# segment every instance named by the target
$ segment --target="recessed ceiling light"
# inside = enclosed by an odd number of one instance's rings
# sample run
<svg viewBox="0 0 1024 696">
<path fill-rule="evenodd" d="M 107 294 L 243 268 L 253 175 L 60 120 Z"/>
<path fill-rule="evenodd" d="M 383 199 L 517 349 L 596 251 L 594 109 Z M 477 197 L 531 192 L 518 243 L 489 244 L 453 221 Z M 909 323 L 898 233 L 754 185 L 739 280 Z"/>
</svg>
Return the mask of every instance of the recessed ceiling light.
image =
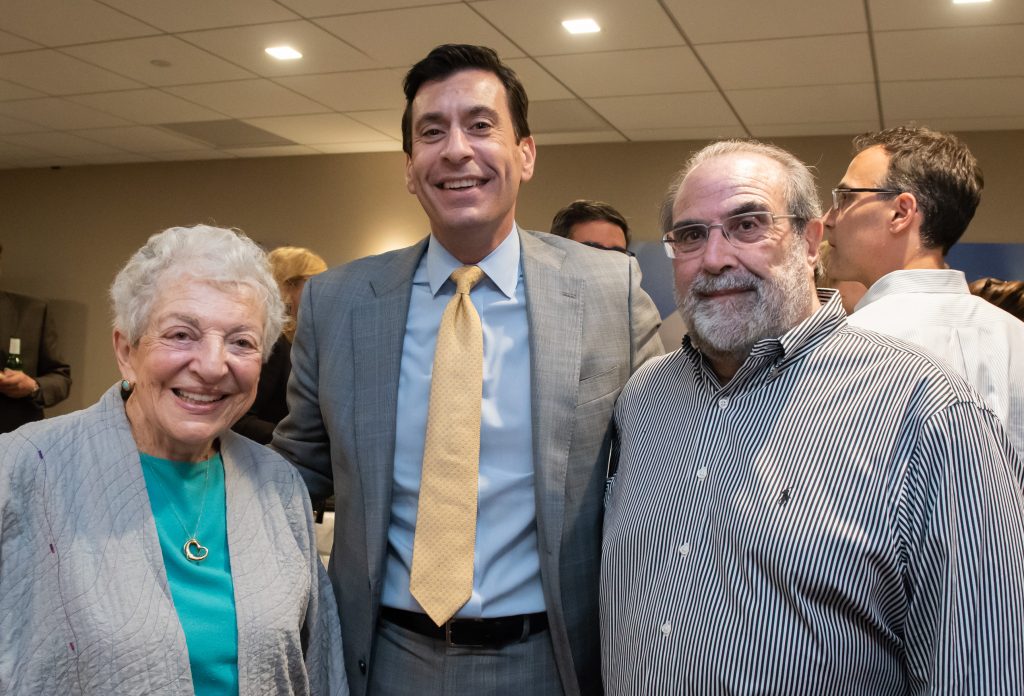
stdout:
<svg viewBox="0 0 1024 696">
<path fill-rule="evenodd" d="M 953 4 L 977 4 L 990 2 L 992 0 L 953 0 Z"/>
<path fill-rule="evenodd" d="M 290 46 L 277 46 L 265 48 L 265 52 L 271 56 L 279 60 L 294 60 L 302 58 L 302 54 Z"/>
<path fill-rule="evenodd" d="M 596 33 L 601 31 L 600 27 L 594 19 L 590 18 L 576 19 L 566 20 L 562 22 L 562 26 L 571 34 Z"/>
</svg>

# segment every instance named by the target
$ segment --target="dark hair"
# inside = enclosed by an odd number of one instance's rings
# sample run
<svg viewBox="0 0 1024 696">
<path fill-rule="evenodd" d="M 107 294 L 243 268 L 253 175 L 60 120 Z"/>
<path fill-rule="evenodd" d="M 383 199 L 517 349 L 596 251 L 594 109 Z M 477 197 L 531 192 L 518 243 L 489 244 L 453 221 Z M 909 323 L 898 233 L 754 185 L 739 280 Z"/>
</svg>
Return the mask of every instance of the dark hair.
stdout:
<svg viewBox="0 0 1024 696">
<path fill-rule="evenodd" d="M 855 154 L 875 146 L 882 146 L 891 159 L 885 181 L 878 182 L 879 186 L 913 194 L 922 213 L 921 242 L 927 248 L 941 247 L 943 255 L 960 239 L 973 217 L 979 203 L 984 182 L 982 172 L 975 157 L 956 136 L 920 127 L 901 127 L 859 135 L 853 140 Z"/>
<path fill-rule="evenodd" d="M 531 134 L 527 120 L 528 100 L 524 87 L 515 72 L 502 62 L 494 50 L 488 47 L 462 44 L 446 44 L 435 47 L 430 53 L 411 68 L 404 78 L 403 88 L 406 99 L 406 105 L 402 118 L 403 149 L 407 155 L 411 155 L 412 139 L 412 103 L 418 91 L 425 83 L 442 80 L 460 71 L 472 69 L 483 70 L 495 74 L 506 90 L 508 104 L 517 143 Z"/>
<path fill-rule="evenodd" d="M 574 225 L 585 222 L 596 221 L 605 221 L 620 227 L 623 231 L 627 248 L 630 244 L 631 238 L 628 224 L 623 215 L 610 205 L 604 202 L 581 199 L 573 202 L 556 213 L 552 221 L 550 232 L 559 236 L 568 238 Z"/>
<path fill-rule="evenodd" d="M 1024 281 L 1006 281 L 994 278 L 982 278 L 973 282 L 969 286 L 971 293 L 980 297 L 1024 321 Z"/>
</svg>

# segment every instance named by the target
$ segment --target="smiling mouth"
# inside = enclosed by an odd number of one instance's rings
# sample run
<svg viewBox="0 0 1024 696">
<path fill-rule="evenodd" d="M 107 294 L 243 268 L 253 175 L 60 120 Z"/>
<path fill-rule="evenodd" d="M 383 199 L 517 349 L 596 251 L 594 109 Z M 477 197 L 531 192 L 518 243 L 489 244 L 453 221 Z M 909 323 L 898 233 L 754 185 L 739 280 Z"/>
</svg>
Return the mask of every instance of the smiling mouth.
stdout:
<svg viewBox="0 0 1024 696">
<path fill-rule="evenodd" d="M 488 180 L 472 178 L 467 178 L 463 179 L 460 179 L 442 182 L 436 186 L 443 190 L 465 190 L 484 185 Z"/>
<path fill-rule="evenodd" d="M 180 389 L 172 389 L 173 393 L 179 398 L 185 401 L 198 404 L 207 404 L 222 400 L 227 396 L 223 394 L 219 395 L 202 394 L 191 392 L 187 392 Z"/>
</svg>

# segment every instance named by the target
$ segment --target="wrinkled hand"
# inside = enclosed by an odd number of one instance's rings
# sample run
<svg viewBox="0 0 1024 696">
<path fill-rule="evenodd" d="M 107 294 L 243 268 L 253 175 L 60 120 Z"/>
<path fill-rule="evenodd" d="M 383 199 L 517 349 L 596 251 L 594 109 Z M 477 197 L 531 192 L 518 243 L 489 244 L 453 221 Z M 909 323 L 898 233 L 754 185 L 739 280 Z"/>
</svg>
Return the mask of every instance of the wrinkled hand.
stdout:
<svg viewBox="0 0 1024 696">
<path fill-rule="evenodd" d="M 0 377 L 0 393 L 8 397 L 18 399 L 27 397 L 34 393 L 38 387 L 37 382 L 31 377 L 23 372 L 15 370 L 4 369 Z"/>
</svg>

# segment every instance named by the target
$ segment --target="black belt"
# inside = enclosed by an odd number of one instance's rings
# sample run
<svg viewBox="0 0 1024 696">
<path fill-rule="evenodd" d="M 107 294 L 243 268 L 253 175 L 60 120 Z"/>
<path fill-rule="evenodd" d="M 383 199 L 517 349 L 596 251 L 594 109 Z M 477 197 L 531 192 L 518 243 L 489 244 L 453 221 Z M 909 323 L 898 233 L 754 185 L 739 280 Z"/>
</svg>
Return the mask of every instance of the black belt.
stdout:
<svg viewBox="0 0 1024 696">
<path fill-rule="evenodd" d="M 505 617 L 478 619 L 449 619 L 445 624 L 438 626 L 425 614 L 388 607 L 381 607 L 381 618 L 398 626 L 421 635 L 444 641 L 450 646 L 488 648 L 500 647 L 525 640 L 527 636 L 541 632 L 548 628 L 548 620 L 545 612 Z"/>
</svg>

